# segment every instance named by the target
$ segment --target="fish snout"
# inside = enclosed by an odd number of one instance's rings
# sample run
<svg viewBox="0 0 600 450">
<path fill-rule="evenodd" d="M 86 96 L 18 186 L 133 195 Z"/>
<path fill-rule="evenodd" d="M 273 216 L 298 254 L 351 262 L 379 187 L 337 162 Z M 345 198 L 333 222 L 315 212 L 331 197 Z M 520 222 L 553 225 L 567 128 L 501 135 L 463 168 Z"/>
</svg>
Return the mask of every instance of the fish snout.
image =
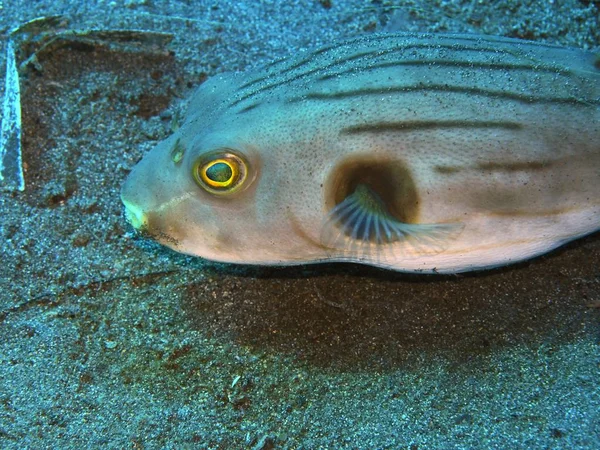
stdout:
<svg viewBox="0 0 600 450">
<path fill-rule="evenodd" d="M 135 200 L 135 196 L 131 197 L 127 195 L 125 188 L 120 196 L 125 208 L 125 217 L 138 234 L 146 238 L 152 239 L 167 245 L 174 244 L 178 241 L 174 236 L 174 228 L 170 222 L 170 213 L 169 204 L 157 205 L 150 203 Z"/>
<path fill-rule="evenodd" d="M 138 205 L 129 201 L 122 196 L 121 199 L 125 207 L 125 216 L 127 220 L 133 227 L 137 231 L 141 231 L 148 228 L 148 214 Z"/>
<path fill-rule="evenodd" d="M 177 184 L 168 182 L 168 172 L 157 176 L 149 171 L 143 170 L 144 166 L 137 165 L 130 173 L 122 187 L 121 194 L 121 200 L 125 208 L 125 217 L 135 230 L 143 236 L 157 241 L 171 247 L 176 247 L 181 239 L 185 236 L 185 229 L 182 225 L 190 209 L 188 201 L 193 197 L 193 192 L 180 188 Z"/>
<path fill-rule="evenodd" d="M 122 203 L 125 207 L 125 215 L 128 222 L 138 231 L 140 231 L 148 226 L 148 222 L 147 207 L 142 206 L 147 203 L 142 195 L 143 191 L 140 190 L 139 181 L 140 181 L 136 175 L 137 170 L 135 169 L 129 174 L 122 187 L 120 195 Z"/>
</svg>

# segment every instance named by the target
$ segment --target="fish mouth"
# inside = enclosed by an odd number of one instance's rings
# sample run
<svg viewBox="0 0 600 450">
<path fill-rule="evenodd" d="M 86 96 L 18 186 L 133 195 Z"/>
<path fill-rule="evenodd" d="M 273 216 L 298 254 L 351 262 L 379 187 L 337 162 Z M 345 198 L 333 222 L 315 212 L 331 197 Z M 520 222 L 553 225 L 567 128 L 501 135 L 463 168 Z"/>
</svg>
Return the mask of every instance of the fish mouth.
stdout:
<svg viewBox="0 0 600 450">
<path fill-rule="evenodd" d="M 125 217 L 138 234 L 145 238 L 149 238 L 156 241 L 173 248 L 179 246 L 180 240 L 174 236 L 177 227 L 177 206 L 192 197 L 192 193 L 186 192 L 163 203 L 151 209 L 147 209 L 139 204 L 128 199 L 124 196 L 120 197 L 125 208 Z"/>
<path fill-rule="evenodd" d="M 131 203 L 124 201 L 125 209 L 125 215 L 126 219 L 138 235 L 145 239 L 150 239 L 170 247 L 175 248 L 179 245 L 180 241 L 171 235 L 162 230 L 156 226 L 156 220 L 152 219 L 153 214 L 144 212 L 143 209 Z"/>
<path fill-rule="evenodd" d="M 148 216 L 141 207 L 122 198 L 122 201 L 125 207 L 125 216 L 127 220 L 133 227 L 137 232 L 142 232 L 148 228 Z"/>
</svg>

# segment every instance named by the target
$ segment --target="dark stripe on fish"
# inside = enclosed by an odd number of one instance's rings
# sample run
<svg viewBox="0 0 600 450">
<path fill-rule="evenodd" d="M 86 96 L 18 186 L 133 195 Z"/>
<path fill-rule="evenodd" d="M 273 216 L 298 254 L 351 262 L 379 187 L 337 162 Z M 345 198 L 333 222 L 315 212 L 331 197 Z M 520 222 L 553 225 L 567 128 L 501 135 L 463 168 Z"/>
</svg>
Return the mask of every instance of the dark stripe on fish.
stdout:
<svg viewBox="0 0 600 450">
<path fill-rule="evenodd" d="M 420 130 L 446 128 L 497 128 L 513 130 L 518 130 L 522 128 L 521 124 L 515 122 L 497 121 L 476 121 L 454 120 L 439 120 L 437 121 L 413 121 L 391 122 L 383 122 L 368 124 L 364 124 L 347 127 L 342 129 L 341 133 L 346 134 L 375 133 L 395 131 L 400 132 L 406 132 Z"/>
<path fill-rule="evenodd" d="M 571 211 L 577 211 L 577 208 L 569 207 L 564 207 L 566 208 L 555 209 L 539 210 L 539 211 L 523 209 L 504 209 L 490 210 L 487 215 L 494 216 L 508 217 L 515 216 L 529 217 L 550 216 L 561 215 Z"/>
<path fill-rule="evenodd" d="M 548 169 L 556 162 L 551 160 L 546 160 L 542 161 L 525 161 L 503 162 L 491 161 L 478 164 L 475 166 L 454 166 L 438 165 L 433 168 L 437 173 L 447 175 L 455 174 L 465 170 L 473 170 L 489 172 L 494 171 L 500 172 L 539 171 Z"/>
<path fill-rule="evenodd" d="M 566 47 L 559 45 L 533 41 L 497 36 L 485 36 L 484 38 L 481 36 L 472 37 L 461 35 L 444 34 L 443 37 L 451 39 L 472 42 L 481 42 L 500 43 L 519 46 L 525 46 L 543 48 L 566 50 Z"/>
<path fill-rule="evenodd" d="M 370 95 L 382 95 L 397 94 L 419 92 L 447 92 L 483 96 L 491 98 L 495 98 L 513 100 L 525 103 L 551 103 L 579 105 L 588 107 L 600 105 L 600 99 L 596 100 L 590 100 L 572 97 L 554 97 L 538 96 L 527 94 L 521 94 L 513 92 L 497 91 L 473 87 L 456 86 L 432 84 L 419 84 L 417 85 L 397 86 L 378 88 L 366 88 L 354 90 L 327 93 L 323 92 L 314 92 L 288 99 L 289 103 L 307 100 L 341 100 L 354 97 L 360 97 Z"/>
<path fill-rule="evenodd" d="M 246 93 L 239 99 L 234 102 L 232 106 L 250 97 L 262 92 L 321 71 L 327 70 L 332 68 L 360 58 L 377 57 L 383 56 L 392 53 L 403 53 L 411 49 L 428 49 L 437 50 L 442 48 L 449 49 L 456 52 L 488 52 L 496 54 L 505 53 L 515 56 L 514 53 L 495 48 L 475 47 L 459 45 L 460 44 L 440 44 L 419 43 L 415 44 L 399 45 L 385 50 L 377 49 L 351 54 L 341 59 L 339 58 L 309 70 L 261 87 L 251 92 Z M 239 87 L 239 91 L 259 83 L 273 78 L 282 76 L 309 63 L 314 62 L 314 57 L 316 53 L 323 53 L 319 51 L 283 69 L 278 73 L 271 73 L 247 82 L 243 84 Z"/>
<path fill-rule="evenodd" d="M 436 165 L 435 167 L 434 165 L 434 169 L 437 173 L 445 175 L 455 174 L 459 172 L 464 169 L 464 168 L 456 166 L 452 166 Z"/>
<path fill-rule="evenodd" d="M 379 63 L 373 63 L 365 66 L 353 67 L 334 73 L 323 75 L 317 79 L 321 81 L 337 77 L 338 76 L 356 72 L 378 70 L 376 69 L 398 66 L 428 66 L 461 67 L 482 69 L 501 70 L 512 70 L 553 73 L 553 74 L 572 75 L 573 71 L 560 67 L 525 64 L 493 63 L 476 61 L 459 61 L 435 59 L 429 60 L 415 60 L 393 61 L 386 61 Z"/>
<path fill-rule="evenodd" d="M 403 38 L 416 38 L 424 36 L 414 33 L 407 33 L 402 35 L 388 34 L 365 36 L 361 36 L 351 40 L 347 40 L 337 44 L 325 46 L 311 52 L 299 61 L 294 62 L 294 58 L 283 58 L 273 62 L 265 67 L 272 67 L 278 63 L 287 61 L 293 64 L 283 69 L 279 74 L 280 75 L 299 67 L 309 62 L 314 60 L 315 57 L 324 53 L 330 50 L 339 49 L 343 47 L 350 47 L 354 44 L 361 42 L 377 42 L 382 40 Z M 271 76 L 267 75 L 260 78 L 253 80 L 241 85 L 239 89 L 242 89 L 267 79 Z M 431 47 L 432 45 L 422 44 Z"/>
<path fill-rule="evenodd" d="M 245 107 L 238 111 L 236 112 L 239 114 L 245 113 L 258 107 L 261 103 L 254 103 Z"/>
<path fill-rule="evenodd" d="M 309 61 L 315 57 L 328 51 L 345 47 L 349 47 L 357 43 L 374 43 L 387 40 L 400 39 L 427 39 L 432 41 L 423 45 L 432 48 L 440 47 L 451 48 L 453 44 L 442 44 L 438 41 L 445 39 L 475 43 L 475 44 L 496 43 L 520 46 L 520 48 L 527 47 L 533 47 L 555 49 L 565 49 L 561 46 L 552 44 L 517 39 L 492 36 L 470 36 L 454 34 L 405 33 L 396 34 L 391 33 L 360 36 L 354 39 L 344 41 L 340 43 L 323 47 L 310 53 L 298 63 L 293 65 Z M 266 67 L 272 67 L 280 63 L 287 61 L 292 62 L 291 58 L 281 58 L 268 64 Z M 491 49 L 498 53 L 507 51 L 492 47 Z"/>
<path fill-rule="evenodd" d="M 285 57 L 278 58 L 272 61 L 264 66 L 264 69 L 267 69 L 276 65 L 290 60 L 289 56 L 285 56 Z"/>
<path fill-rule="evenodd" d="M 537 171 L 546 169 L 553 165 L 551 161 L 545 160 L 547 161 L 528 161 L 520 162 L 522 161 L 510 162 L 496 162 L 492 161 L 478 164 L 477 169 L 485 171 L 504 171 L 508 172 L 525 171 Z"/>
</svg>

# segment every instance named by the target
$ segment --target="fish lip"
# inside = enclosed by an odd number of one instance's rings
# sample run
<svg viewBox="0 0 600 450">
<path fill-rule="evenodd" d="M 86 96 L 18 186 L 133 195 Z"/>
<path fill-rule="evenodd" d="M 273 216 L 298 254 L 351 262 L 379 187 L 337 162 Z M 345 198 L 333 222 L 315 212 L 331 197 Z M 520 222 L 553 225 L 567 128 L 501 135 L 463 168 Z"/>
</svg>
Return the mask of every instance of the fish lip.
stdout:
<svg viewBox="0 0 600 450">
<path fill-rule="evenodd" d="M 125 202 L 125 217 L 129 224 L 134 228 L 135 234 L 144 239 L 149 239 L 175 249 L 180 245 L 180 240 L 166 232 L 152 227 L 152 214 L 144 214 L 139 208 L 131 207 L 129 202 Z"/>
<path fill-rule="evenodd" d="M 148 226 L 148 216 L 143 210 L 135 204 L 125 199 L 122 194 L 121 200 L 125 207 L 125 215 L 126 219 L 132 226 L 136 231 L 141 232 L 147 230 Z"/>
<path fill-rule="evenodd" d="M 125 215 L 126 219 L 134 229 L 137 234 L 144 238 L 148 238 L 179 251 L 178 247 L 181 245 L 181 239 L 168 232 L 172 227 L 168 225 L 168 218 L 166 223 L 164 218 L 177 206 L 193 197 L 193 192 L 185 192 L 180 195 L 160 204 L 156 207 L 147 209 L 128 199 L 127 195 L 122 192 L 121 199 L 125 207 Z"/>
</svg>

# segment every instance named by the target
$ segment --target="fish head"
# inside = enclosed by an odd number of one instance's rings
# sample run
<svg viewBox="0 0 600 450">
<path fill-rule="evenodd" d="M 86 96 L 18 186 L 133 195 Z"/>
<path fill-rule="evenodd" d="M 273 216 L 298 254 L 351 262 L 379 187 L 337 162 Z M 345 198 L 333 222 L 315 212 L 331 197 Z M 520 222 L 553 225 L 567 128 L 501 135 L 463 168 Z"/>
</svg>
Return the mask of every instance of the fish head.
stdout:
<svg viewBox="0 0 600 450">
<path fill-rule="evenodd" d="M 177 133 L 155 147 L 134 167 L 122 187 L 121 196 L 128 220 L 136 230 L 177 251 L 222 261 L 239 262 L 254 258 L 265 250 L 261 236 L 257 231 L 260 227 L 254 198 L 262 177 L 261 171 L 262 165 L 260 154 L 256 148 L 242 145 L 229 139 L 220 139 L 219 143 L 210 137 L 192 142 Z M 277 227 L 271 221 L 270 227 Z"/>
<path fill-rule="evenodd" d="M 309 259 L 314 256 L 305 240 L 297 234 L 299 227 L 291 212 L 304 216 L 301 211 L 305 205 L 311 205 L 311 196 L 302 190 L 304 186 L 312 189 L 313 176 L 321 177 L 298 165 L 300 161 L 286 156 L 287 138 L 272 131 L 280 125 L 272 122 L 267 123 L 255 114 L 241 120 L 220 107 L 219 98 L 226 96 L 227 82 L 221 78 L 217 83 L 205 83 L 192 100 L 191 113 L 184 124 L 172 135 L 148 152 L 129 174 L 122 188 L 121 195 L 128 221 L 142 235 L 153 239 L 177 251 L 217 261 L 239 263 L 287 264 L 291 261 Z M 309 157 L 302 157 L 306 164 L 314 163 Z"/>
</svg>

